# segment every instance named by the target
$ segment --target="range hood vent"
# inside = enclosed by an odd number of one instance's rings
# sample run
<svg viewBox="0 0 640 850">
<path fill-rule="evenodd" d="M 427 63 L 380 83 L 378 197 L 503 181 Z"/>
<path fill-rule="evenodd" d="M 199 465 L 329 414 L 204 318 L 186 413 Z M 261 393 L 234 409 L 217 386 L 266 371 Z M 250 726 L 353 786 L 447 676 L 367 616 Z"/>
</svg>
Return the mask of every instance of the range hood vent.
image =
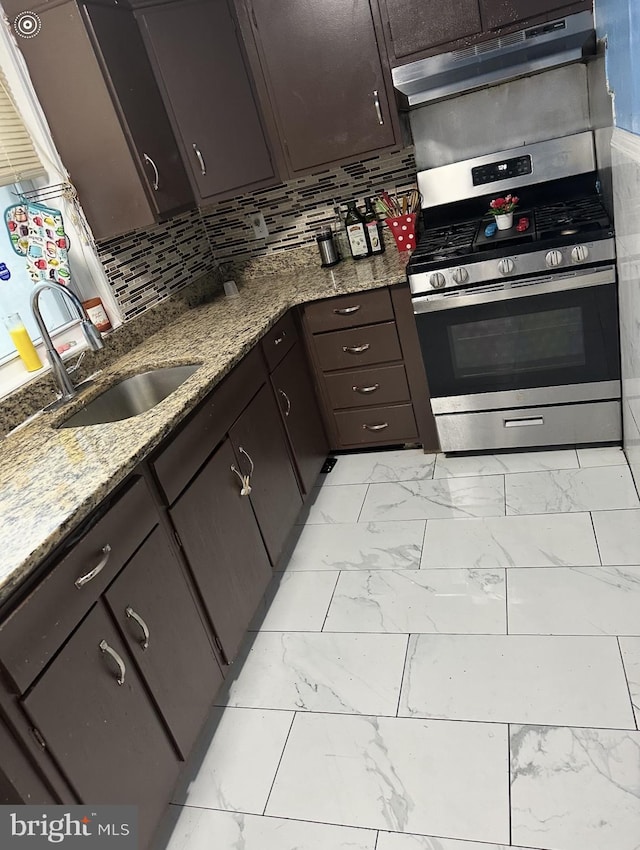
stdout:
<svg viewBox="0 0 640 850">
<path fill-rule="evenodd" d="M 418 61 L 392 69 L 394 86 L 406 97 L 410 107 L 473 90 L 502 83 L 512 79 L 584 59 L 595 53 L 596 41 L 592 14 L 588 11 L 572 15 L 474 45 L 470 47 Z"/>
</svg>

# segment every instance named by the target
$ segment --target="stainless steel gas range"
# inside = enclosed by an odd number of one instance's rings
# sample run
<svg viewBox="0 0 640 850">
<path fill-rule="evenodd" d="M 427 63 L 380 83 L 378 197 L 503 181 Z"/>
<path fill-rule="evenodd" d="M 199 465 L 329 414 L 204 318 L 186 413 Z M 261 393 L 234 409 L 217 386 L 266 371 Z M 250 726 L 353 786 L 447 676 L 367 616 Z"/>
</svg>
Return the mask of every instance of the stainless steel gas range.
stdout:
<svg viewBox="0 0 640 850">
<path fill-rule="evenodd" d="M 620 366 L 614 236 L 611 222 L 599 196 L 592 134 L 587 132 L 485 156 L 418 173 L 418 184 L 422 197 L 422 232 L 407 268 L 417 324 L 442 451 L 449 452 L 609 442 L 621 440 Z M 493 217 L 487 214 L 490 199 L 510 193 L 520 197 L 512 228 L 492 233 Z"/>
</svg>

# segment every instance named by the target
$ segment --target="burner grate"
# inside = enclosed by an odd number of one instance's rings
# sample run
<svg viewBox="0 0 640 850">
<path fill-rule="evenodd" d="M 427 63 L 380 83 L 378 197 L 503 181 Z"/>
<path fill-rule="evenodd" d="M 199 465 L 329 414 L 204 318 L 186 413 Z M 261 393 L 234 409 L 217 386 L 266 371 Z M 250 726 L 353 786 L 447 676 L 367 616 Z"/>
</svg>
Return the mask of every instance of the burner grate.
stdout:
<svg viewBox="0 0 640 850">
<path fill-rule="evenodd" d="M 418 257 L 423 260 L 430 259 L 436 259 L 441 256 L 446 257 L 450 255 L 471 250 L 477 227 L 477 222 L 466 222 L 460 224 L 456 224 L 445 227 L 431 228 L 425 231 L 419 241 L 414 257 Z"/>
</svg>

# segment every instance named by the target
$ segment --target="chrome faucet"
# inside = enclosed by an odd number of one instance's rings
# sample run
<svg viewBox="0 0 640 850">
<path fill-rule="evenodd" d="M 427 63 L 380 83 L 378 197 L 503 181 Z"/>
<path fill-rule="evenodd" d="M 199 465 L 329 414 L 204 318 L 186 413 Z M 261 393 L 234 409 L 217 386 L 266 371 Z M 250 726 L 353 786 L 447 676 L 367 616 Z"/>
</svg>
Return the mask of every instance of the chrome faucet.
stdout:
<svg viewBox="0 0 640 850">
<path fill-rule="evenodd" d="M 73 383 L 65 366 L 53 343 L 40 312 L 39 301 L 40 294 L 46 290 L 57 292 L 66 297 L 74 307 L 78 317 L 81 321 L 81 327 L 88 344 L 92 350 L 96 351 L 103 348 L 104 344 L 100 333 L 90 320 L 80 301 L 72 291 L 64 286 L 53 282 L 45 282 L 35 286 L 31 296 L 31 307 L 33 315 L 45 344 L 49 361 L 61 394 L 60 401 L 66 401 L 72 399 L 77 394 L 77 390 Z"/>
</svg>

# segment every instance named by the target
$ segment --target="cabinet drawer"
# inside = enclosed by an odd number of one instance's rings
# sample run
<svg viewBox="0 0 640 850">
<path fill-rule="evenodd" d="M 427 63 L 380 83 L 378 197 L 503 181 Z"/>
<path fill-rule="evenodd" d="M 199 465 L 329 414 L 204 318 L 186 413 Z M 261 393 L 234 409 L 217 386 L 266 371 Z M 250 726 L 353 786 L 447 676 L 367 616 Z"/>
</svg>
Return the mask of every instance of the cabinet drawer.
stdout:
<svg viewBox="0 0 640 850">
<path fill-rule="evenodd" d="M 417 430 L 413 408 L 411 404 L 402 404 L 374 408 L 360 409 L 336 413 L 335 417 L 341 446 L 351 446 L 380 443 L 385 444 L 417 440 Z"/>
<path fill-rule="evenodd" d="M 389 292 L 385 287 L 381 289 L 357 293 L 353 295 L 340 296 L 307 305 L 304 312 L 308 328 L 312 333 L 316 333 L 360 326 L 365 324 L 388 321 L 394 319 L 394 314 Z"/>
<path fill-rule="evenodd" d="M 298 335 L 294 319 L 293 311 L 288 311 L 263 338 L 261 342 L 262 348 L 270 374 L 282 360 L 295 343 Z"/>
<path fill-rule="evenodd" d="M 257 345 L 214 390 L 201 407 L 172 439 L 168 446 L 162 450 L 153 462 L 153 466 L 168 503 L 172 504 L 201 467 L 266 380 L 266 373 Z"/>
<path fill-rule="evenodd" d="M 396 329 L 395 322 L 388 322 L 383 324 L 324 334 L 313 339 L 322 371 L 328 371 L 359 367 L 403 359 Z"/>
<path fill-rule="evenodd" d="M 20 690 L 24 691 L 57 651 L 68 636 L 157 523 L 157 516 L 153 501 L 144 481 L 139 478 L 77 543 L 0 627 L 0 662 Z M 86 583 L 78 586 L 77 581 L 82 577 L 87 577 Z M 93 578 L 88 578 L 99 565 L 103 565 Z"/>
<path fill-rule="evenodd" d="M 340 373 L 325 376 L 325 381 L 331 404 L 333 409 L 361 407 L 371 406 L 373 404 L 391 404 L 399 402 L 407 402 L 411 400 L 410 393 L 404 366 L 398 363 L 393 365 Z"/>
</svg>

